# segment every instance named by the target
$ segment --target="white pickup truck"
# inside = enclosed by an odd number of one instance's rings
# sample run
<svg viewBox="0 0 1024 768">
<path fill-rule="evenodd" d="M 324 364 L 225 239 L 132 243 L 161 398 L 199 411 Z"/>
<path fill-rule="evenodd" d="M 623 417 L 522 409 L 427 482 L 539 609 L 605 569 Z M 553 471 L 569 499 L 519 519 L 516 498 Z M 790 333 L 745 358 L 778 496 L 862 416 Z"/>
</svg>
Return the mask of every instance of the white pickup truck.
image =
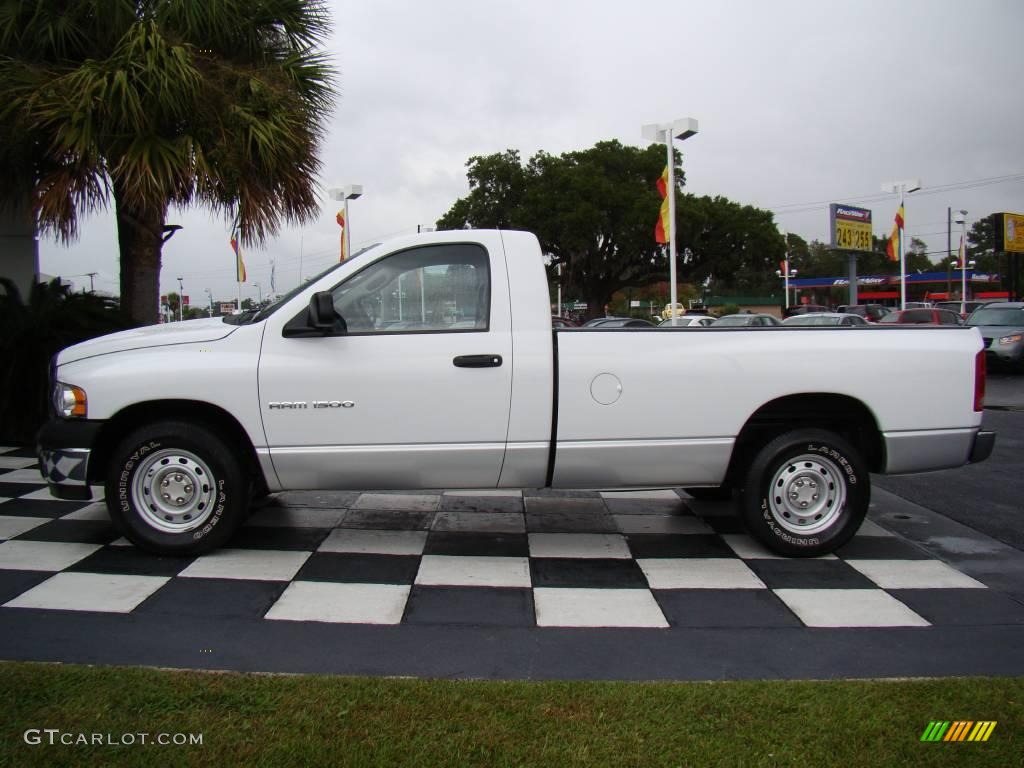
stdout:
<svg viewBox="0 0 1024 768">
<path fill-rule="evenodd" d="M 694 496 L 735 495 L 740 515 L 753 535 L 781 555 L 812 556 L 835 550 L 855 534 L 869 505 L 870 473 L 908 473 L 954 467 L 989 456 L 996 435 L 980 429 L 985 371 L 981 336 L 972 328 L 734 328 L 552 329 L 548 288 L 539 243 L 532 234 L 512 231 L 447 231 L 407 237 L 373 246 L 255 313 L 140 328 L 87 341 L 64 350 L 53 361 L 53 418 L 38 434 L 42 470 L 54 496 L 91 499 L 91 486 L 102 486 L 112 519 L 128 539 L 152 553 L 180 554 L 205 552 L 227 541 L 245 519 L 254 496 L 297 489 L 557 488 L 624 489 L 686 486 Z"/>
</svg>

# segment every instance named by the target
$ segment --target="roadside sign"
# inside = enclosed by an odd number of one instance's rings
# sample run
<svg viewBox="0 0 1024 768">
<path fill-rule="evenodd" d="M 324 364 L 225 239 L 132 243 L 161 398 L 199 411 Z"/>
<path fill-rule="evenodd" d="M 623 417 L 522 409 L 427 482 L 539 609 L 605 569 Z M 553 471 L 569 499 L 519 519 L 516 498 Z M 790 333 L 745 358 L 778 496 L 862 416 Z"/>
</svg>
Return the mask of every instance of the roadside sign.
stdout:
<svg viewBox="0 0 1024 768">
<path fill-rule="evenodd" d="M 831 246 L 836 249 L 851 251 L 873 251 L 872 213 L 870 210 L 842 204 L 830 204 L 830 220 Z"/>
</svg>

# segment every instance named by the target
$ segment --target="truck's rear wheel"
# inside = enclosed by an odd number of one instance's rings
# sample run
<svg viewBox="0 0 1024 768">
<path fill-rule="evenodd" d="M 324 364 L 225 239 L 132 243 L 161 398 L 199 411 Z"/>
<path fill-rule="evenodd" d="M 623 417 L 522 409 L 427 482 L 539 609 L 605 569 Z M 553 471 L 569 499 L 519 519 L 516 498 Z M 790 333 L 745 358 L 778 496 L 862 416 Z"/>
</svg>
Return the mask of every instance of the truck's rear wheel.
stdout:
<svg viewBox="0 0 1024 768">
<path fill-rule="evenodd" d="M 751 534 L 774 552 L 788 556 L 807 557 L 830 553 L 844 544 L 856 533 L 866 514 L 870 498 L 870 482 L 866 466 L 858 451 L 840 436 L 824 430 L 802 429 L 786 433 L 772 440 L 758 452 L 747 473 L 740 497 L 739 510 Z"/>
<path fill-rule="evenodd" d="M 241 463 L 222 439 L 201 426 L 175 421 L 165 421 L 142 427 L 126 437 L 114 451 L 105 490 L 108 508 L 113 521 L 123 535 L 138 547 L 157 554 L 183 555 L 207 552 L 225 543 L 237 529 L 247 513 L 249 478 L 243 473 Z"/>
</svg>

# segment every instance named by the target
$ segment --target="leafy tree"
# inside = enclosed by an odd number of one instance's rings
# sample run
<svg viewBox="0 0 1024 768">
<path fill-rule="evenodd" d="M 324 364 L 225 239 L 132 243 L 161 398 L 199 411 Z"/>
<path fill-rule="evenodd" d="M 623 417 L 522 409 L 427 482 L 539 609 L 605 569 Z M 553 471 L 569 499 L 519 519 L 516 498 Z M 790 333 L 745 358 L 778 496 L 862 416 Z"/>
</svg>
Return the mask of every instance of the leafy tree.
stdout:
<svg viewBox="0 0 1024 768">
<path fill-rule="evenodd" d="M 992 214 L 974 222 L 967 234 L 967 247 L 968 259 L 976 262 L 976 269 L 985 272 L 998 272 L 1005 274 L 1007 260 L 995 251 L 996 230 Z"/>
<path fill-rule="evenodd" d="M 588 303 L 588 316 L 599 316 L 618 290 L 644 287 L 668 279 L 667 249 L 654 241 L 654 227 L 661 203 L 655 184 L 665 165 L 664 147 L 656 144 L 643 149 L 624 146 L 617 141 L 606 141 L 587 149 L 556 156 L 540 151 L 524 165 L 517 150 L 472 158 L 467 163 L 470 194 L 456 201 L 436 225 L 441 229 L 500 227 L 531 230 L 538 235 L 543 250 L 552 257 L 551 274 L 562 264 L 561 282 L 565 299 L 581 298 Z M 696 281 L 712 274 L 741 286 L 766 284 L 782 254 L 783 244 L 769 213 L 718 198 L 683 196 L 680 189 L 685 180 L 677 161 L 677 244 L 680 281 Z"/>
<path fill-rule="evenodd" d="M 139 323 L 156 321 L 161 251 L 168 206 L 203 203 L 231 219 L 237 211 L 243 243 L 263 243 L 285 220 L 306 222 L 318 211 L 313 182 L 320 165 L 316 154 L 322 133 L 321 122 L 331 106 L 331 70 L 324 55 L 316 50 L 329 29 L 324 0 L 24 0 L 0 6 L 0 88 L 6 97 L 0 107 L 0 173 L 20 183 L 0 186 L 0 197 L 13 204 L 30 198 L 41 231 L 69 242 L 78 235 L 78 215 L 114 203 L 121 260 L 121 303 Z"/>
</svg>

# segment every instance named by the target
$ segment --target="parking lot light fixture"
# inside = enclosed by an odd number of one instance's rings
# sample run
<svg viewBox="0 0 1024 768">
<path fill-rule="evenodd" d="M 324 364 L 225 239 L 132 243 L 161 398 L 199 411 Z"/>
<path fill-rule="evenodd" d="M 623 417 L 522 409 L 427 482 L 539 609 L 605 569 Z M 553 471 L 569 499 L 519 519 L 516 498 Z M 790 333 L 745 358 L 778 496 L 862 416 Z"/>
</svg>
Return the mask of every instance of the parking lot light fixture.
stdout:
<svg viewBox="0 0 1024 768">
<path fill-rule="evenodd" d="M 344 209 L 344 250 L 342 261 L 350 257 L 351 253 L 351 231 L 348 201 L 357 199 L 363 195 L 363 186 L 360 184 L 349 184 L 341 188 L 334 188 L 327 191 L 332 200 L 343 201 Z"/>
<path fill-rule="evenodd" d="M 664 141 L 666 145 L 668 174 L 667 195 L 669 203 L 669 254 L 670 276 L 670 325 L 676 325 L 677 308 L 677 272 L 675 232 L 675 190 L 673 141 L 677 139 L 682 141 L 698 133 L 698 123 L 696 119 L 687 117 L 676 119 L 670 123 L 650 124 L 642 126 L 642 137 L 653 142 Z"/>
<path fill-rule="evenodd" d="M 956 223 L 960 224 L 962 232 L 959 253 L 959 259 L 961 270 L 961 317 L 966 317 L 966 277 L 967 265 L 966 250 L 967 246 L 966 239 L 966 220 L 967 210 L 959 210 L 955 219 Z"/>
</svg>

